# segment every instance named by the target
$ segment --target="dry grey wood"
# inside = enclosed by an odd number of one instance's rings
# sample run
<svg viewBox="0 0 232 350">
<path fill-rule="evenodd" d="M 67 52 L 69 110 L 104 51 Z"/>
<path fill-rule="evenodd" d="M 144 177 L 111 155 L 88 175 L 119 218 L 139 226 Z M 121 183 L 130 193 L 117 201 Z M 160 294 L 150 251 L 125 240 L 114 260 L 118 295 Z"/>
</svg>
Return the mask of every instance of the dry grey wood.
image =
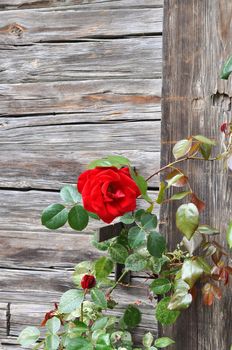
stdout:
<svg viewBox="0 0 232 350">
<path fill-rule="evenodd" d="M 8 334 L 8 318 L 9 304 L 7 303 L 0 302 L 0 341 L 1 339 L 1 338 L 7 336 Z M 1 346 L 1 342 L 0 344 Z"/>
<path fill-rule="evenodd" d="M 219 74 L 222 63 L 232 52 L 232 28 L 231 24 L 232 2 L 224 0 L 196 0 L 170 1 L 166 0 L 164 8 L 164 61 L 162 142 L 162 164 L 168 163 L 171 159 L 171 150 L 172 142 L 192 134 L 204 134 L 220 141 L 219 125 L 226 120 L 231 121 L 231 78 L 228 82 L 219 80 Z M 229 349 L 231 345 L 232 309 L 231 287 L 225 287 L 221 301 L 216 303 L 210 308 L 202 305 L 202 301 L 200 297 L 180 318 L 176 325 L 168 330 L 164 328 L 164 333 L 173 336 L 177 343 L 172 349 L 204 350 Z M 207 208 L 201 221 L 221 229 L 222 235 L 218 240 L 226 248 L 225 230 L 232 216 L 231 197 L 232 193 L 232 176 L 223 171 L 222 164 L 208 164 L 189 163 L 187 169 L 194 189 L 207 204 Z M 169 221 L 163 227 L 163 232 L 167 235 L 172 249 L 182 237 L 176 230 L 174 218 L 177 204 L 173 202 L 161 211 L 162 218 L 171 217 Z"/>
<path fill-rule="evenodd" d="M 162 33 L 162 8 L 142 9 L 135 9 L 95 10 L 90 11 L 80 10 L 59 11 L 39 10 L 9 11 L 4 12 L 4 16 L 0 16 L 0 44 L 25 45 L 41 42 L 61 42 L 74 41 L 89 38 L 106 38 L 119 37 L 131 35 L 140 35 Z"/>
<path fill-rule="evenodd" d="M 70 81 L 80 79 L 113 78 L 122 78 L 126 79 L 135 78 L 160 78 L 161 74 L 162 56 L 161 52 L 162 44 L 162 36 L 156 37 L 133 38 L 114 40 L 99 40 L 90 42 L 38 44 L 30 46 L 26 48 L 22 46 L 0 45 L 1 54 L 0 59 L 0 69 L 1 83 L 7 83 L 61 81 Z"/>
<path fill-rule="evenodd" d="M 93 160 L 104 157 L 110 154 L 118 154 L 129 158 L 140 174 L 146 177 L 152 174 L 155 170 L 159 168 L 160 158 L 160 152 L 141 151 L 131 150 L 110 151 L 90 150 L 83 150 L 83 145 L 81 150 L 71 149 L 70 150 L 58 149 L 55 145 L 40 147 L 32 147 L 29 145 L 22 146 L 19 154 L 19 145 L 15 143 L 12 145 L 1 145 L 0 160 L 0 188 L 36 189 L 48 189 L 59 190 L 64 184 L 76 182 L 77 178 L 82 172 L 86 170 L 88 163 Z M 155 177 L 149 182 L 149 186 L 158 187 L 159 179 Z"/>
<path fill-rule="evenodd" d="M 87 112 L 110 112 L 118 113 L 130 110 L 134 112 L 148 112 L 153 110 L 155 105 L 160 105 L 161 79 L 127 79 L 101 80 L 97 80 L 92 80 L 69 82 L 57 82 L 14 84 L 0 84 L 0 98 L 1 110 L 0 115 L 18 115 L 35 114 L 39 115 L 47 113 L 65 113 L 76 112 L 80 113 Z"/>
<path fill-rule="evenodd" d="M 110 0 L 112 1 L 106 0 L 62 0 L 62 2 L 59 0 L 1 0 L 0 6 L 0 10 L 15 9 L 23 10 L 30 8 L 44 8 L 61 7 L 65 9 L 72 7 L 81 8 L 95 8 L 99 9 L 100 8 L 104 9 L 121 8 L 142 8 L 159 7 L 163 7 L 163 0 Z"/>
</svg>

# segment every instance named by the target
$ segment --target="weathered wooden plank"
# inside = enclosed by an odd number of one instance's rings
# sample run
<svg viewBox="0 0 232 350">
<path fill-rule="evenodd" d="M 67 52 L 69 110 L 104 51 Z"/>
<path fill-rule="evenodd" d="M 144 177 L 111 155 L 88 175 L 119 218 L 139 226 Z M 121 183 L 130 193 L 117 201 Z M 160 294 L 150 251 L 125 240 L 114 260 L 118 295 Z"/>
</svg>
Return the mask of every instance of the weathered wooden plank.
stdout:
<svg viewBox="0 0 232 350">
<path fill-rule="evenodd" d="M 82 172 L 86 170 L 88 163 L 93 160 L 104 157 L 110 154 L 118 154 L 129 158 L 138 171 L 142 175 L 146 178 L 159 168 L 160 160 L 160 153 L 158 152 L 122 150 L 124 151 L 111 151 L 107 150 L 103 151 L 93 150 L 89 151 L 77 150 L 75 146 L 69 151 L 61 150 L 57 149 L 55 145 L 40 147 L 40 150 L 30 149 L 30 145 L 21 147 L 19 153 L 19 145 L 15 142 L 10 148 L 10 158 L 8 145 L 1 145 L 0 160 L 0 188 L 51 189 L 55 189 L 59 190 L 64 184 L 71 183 L 75 183 L 77 178 Z M 159 182 L 159 177 L 154 177 L 149 183 L 150 186 L 157 187 Z"/>
<path fill-rule="evenodd" d="M 73 41 L 86 38 L 95 38 L 120 37 L 130 35 L 140 35 L 162 33 L 162 8 L 154 8 L 142 9 L 131 9 L 99 10 L 86 11 L 82 10 L 57 11 L 41 10 L 8 11 L 4 12 L 4 16 L 0 16 L 0 44 L 6 44 L 19 45 L 32 44 L 38 42 L 48 42 Z"/>
<path fill-rule="evenodd" d="M 22 349 L 17 343 L 17 338 L 15 337 L 8 336 L 6 337 L 2 337 L 0 340 L 0 349 L 3 350 L 22 350 Z"/>
<path fill-rule="evenodd" d="M 60 82 L 13 84 L 0 84 L 0 100 L 1 108 L 0 115 L 17 115 L 36 114 L 40 115 L 46 113 L 79 112 L 77 113 L 89 112 L 111 112 L 118 113 L 129 110 L 134 112 L 143 111 L 148 112 L 153 110 L 155 105 L 160 105 L 161 85 L 161 79 L 115 79 L 113 80 L 98 80 L 71 82 Z"/>
<path fill-rule="evenodd" d="M 61 202 L 59 193 L 46 191 L 15 191 L 1 190 L 0 193 L 1 202 L 0 211 L 0 230 L 4 234 L 11 231 L 33 233 L 52 232 L 41 225 L 40 218 L 42 210 L 51 203 Z M 97 228 L 103 225 L 99 220 L 91 220 L 89 226 L 84 232 L 92 234 Z M 59 229 L 56 234 L 67 233 L 74 232 L 66 226 Z M 142 199 L 138 199 L 138 207 L 146 207 L 146 205 Z M 155 201 L 157 193 L 155 192 L 148 192 Z M 159 209 L 158 204 L 154 211 L 158 214 Z M 44 248 L 46 248 L 47 241 L 44 239 Z M 59 244 L 62 247 L 62 238 Z M 33 249 L 37 248 L 35 245 Z M 77 233 L 77 238 L 79 234 Z"/>
<path fill-rule="evenodd" d="M 87 124 L 73 124 L 70 129 L 70 125 L 49 125 L 37 126 L 33 126 L 17 127 L 17 122 L 15 127 L 2 127 L 0 133 L 0 146 L 9 150 L 15 148 L 14 143 L 18 144 L 18 150 L 25 149 L 29 146 L 29 149 L 36 149 L 40 145 L 46 146 L 56 145 L 57 150 L 66 148 L 66 152 L 74 149 L 72 148 L 89 150 L 96 149 L 102 151 L 108 149 L 109 152 L 116 149 L 120 151 L 125 149 L 132 150 L 138 150 L 151 149 L 158 152 L 160 148 L 160 121 L 145 121 L 143 122 L 129 122 L 117 123 L 95 124 L 91 125 Z"/>
<path fill-rule="evenodd" d="M 219 81 L 219 73 L 222 62 L 232 51 L 232 43 L 230 39 L 232 35 L 231 17 L 232 9 L 232 1 L 220 0 L 208 0 L 204 1 L 196 0 L 170 1 L 166 0 L 164 14 L 165 18 L 164 37 L 164 67 L 163 100 L 162 147 L 162 164 L 168 163 L 171 159 L 171 141 L 184 138 L 189 135 L 201 134 L 220 140 L 219 125 L 225 120 L 231 120 L 231 81 L 228 83 Z M 211 307 L 202 306 L 202 301 L 200 297 L 190 309 L 184 312 L 174 327 L 163 332 L 170 334 L 176 341 L 176 345 L 172 349 L 204 350 L 227 349 L 231 346 L 231 334 L 227 330 L 232 328 L 232 307 L 231 288 L 224 288 L 222 300 Z M 191 174 L 190 179 L 194 189 L 207 202 L 207 208 L 203 216 L 203 222 L 218 228 L 223 234 L 232 216 L 231 198 L 232 192 L 232 178 L 222 168 L 222 164 L 200 164 L 196 162 L 188 164 L 188 169 Z M 172 249 L 181 238 L 176 231 L 175 221 L 176 203 L 171 203 L 161 211 L 161 216 L 171 218 L 163 228 L 163 232 L 166 233 Z M 218 240 L 226 248 L 225 235 Z"/>
<path fill-rule="evenodd" d="M 8 318 L 9 304 L 7 303 L 0 302 L 0 337 L 4 337 L 8 335 Z M 1 346 L 1 342 L 0 344 Z"/>
<path fill-rule="evenodd" d="M 25 51 L 25 47 L 19 46 L 0 46 L 1 55 L 0 58 L 0 71 L 1 83 L 8 83 L 52 81 L 70 81 L 79 79 L 102 78 L 123 78 L 127 79 L 134 78 L 161 78 L 162 54 L 162 41 L 161 36 L 149 38 L 131 38 L 120 40 L 109 40 L 89 42 L 40 44 L 29 46 Z"/>
<path fill-rule="evenodd" d="M 63 9 L 69 9 L 75 7 L 79 9 L 82 8 L 91 9 L 95 8 L 100 9 L 130 8 L 163 7 L 163 0 L 102 0 L 90 0 L 92 1 L 84 0 L 62 0 L 62 2 L 59 0 L 1 0 L 0 6 L 0 10 L 17 9 L 21 10 L 25 9 L 38 8 L 46 8 L 61 7 L 61 5 Z"/>
</svg>

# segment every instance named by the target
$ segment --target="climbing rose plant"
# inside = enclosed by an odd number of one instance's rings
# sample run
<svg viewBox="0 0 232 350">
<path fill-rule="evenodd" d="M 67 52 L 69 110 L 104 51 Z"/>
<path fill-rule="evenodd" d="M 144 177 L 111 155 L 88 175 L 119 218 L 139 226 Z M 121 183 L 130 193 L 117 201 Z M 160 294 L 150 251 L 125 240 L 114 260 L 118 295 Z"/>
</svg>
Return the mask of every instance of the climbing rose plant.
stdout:
<svg viewBox="0 0 232 350">
<path fill-rule="evenodd" d="M 173 161 L 155 172 L 147 179 L 137 173 L 128 159 L 121 156 L 111 156 L 91 162 L 87 170 L 81 174 L 77 182 L 77 186 L 67 185 L 62 188 L 60 193 L 63 204 L 52 204 L 42 212 L 42 224 L 53 231 L 68 223 L 73 230 L 82 231 L 87 227 L 90 220 L 101 220 L 108 224 L 114 220 L 123 224 L 119 236 L 99 243 L 96 236 L 92 242 L 94 247 L 104 252 L 97 260 L 81 262 L 74 267 L 73 278 L 74 287 L 63 294 L 52 310 L 47 312 L 41 322 L 42 334 L 37 327 L 27 327 L 20 334 L 18 340 L 23 347 L 51 350 L 154 350 L 165 348 L 175 342 L 168 337 L 156 338 L 149 332 L 145 333 L 140 346 L 134 345 L 131 332 L 143 320 L 138 301 L 128 305 L 121 316 L 116 316 L 112 310 L 117 309 L 118 302 L 114 297 L 115 289 L 124 283 L 124 278 L 130 271 L 142 272 L 146 277 L 143 287 L 154 310 L 154 318 L 164 326 L 174 324 L 182 311 L 188 308 L 197 296 L 202 294 L 203 303 L 208 306 L 212 305 L 216 299 L 222 299 L 222 285 L 227 285 L 232 271 L 232 267 L 226 264 L 227 254 L 222 246 L 216 242 L 215 236 L 219 234 L 218 229 L 202 221 L 200 214 L 205 208 L 205 202 L 192 190 L 189 178 L 177 165 L 189 161 L 199 160 L 211 162 L 223 160 L 228 172 L 231 171 L 232 145 L 232 124 L 225 122 L 220 127 L 223 138 L 223 151 L 215 157 L 210 156 L 215 142 L 202 135 L 191 136 L 176 143 L 173 148 Z M 154 205 L 185 200 L 176 210 L 176 226 L 180 233 L 180 241 L 172 252 L 168 250 L 168 243 L 158 229 L 158 219 L 154 211 Z M 156 200 L 150 197 L 148 191 L 149 180 L 162 172 L 164 174 Z M 122 274 L 115 283 L 110 276 L 117 264 L 124 264 Z M 226 235 L 228 244 L 232 249 L 232 221 L 230 221 Z M 137 198 L 144 199 L 145 209 L 137 208 Z M 160 296 L 157 304 L 155 296 Z M 179 189 L 173 193 L 172 189 Z"/>
</svg>

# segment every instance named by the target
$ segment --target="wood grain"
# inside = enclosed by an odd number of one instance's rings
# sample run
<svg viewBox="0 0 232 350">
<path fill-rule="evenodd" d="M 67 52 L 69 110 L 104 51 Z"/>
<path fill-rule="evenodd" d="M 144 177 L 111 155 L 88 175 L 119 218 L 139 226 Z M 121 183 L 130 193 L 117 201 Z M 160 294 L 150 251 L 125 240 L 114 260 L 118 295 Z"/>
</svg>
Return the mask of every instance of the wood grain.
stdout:
<svg viewBox="0 0 232 350">
<path fill-rule="evenodd" d="M 68 43 L 61 43 L 39 44 L 30 46 L 26 48 L 22 46 L 0 46 L 1 53 L 0 60 L 0 69 L 1 83 L 40 82 L 57 81 L 69 81 L 95 78 L 122 78 L 126 79 L 135 78 L 160 78 L 162 66 L 162 39 L 159 35 L 158 37 L 146 37 L 142 40 L 139 38 L 131 38 L 120 40 L 99 40 L 90 42 Z"/>
<path fill-rule="evenodd" d="M 152 35 L 162 32 L 162 8 L 151 8 L 147 9 L 142 8 L 140 9 L 122 9 L 94 10 L 90 11 L 80 10 L 59 11 L 41 10 L 7 11 L 0 18 L 0 44 L 7 45 L 27 45 L 40 42 L 46 43 L 51 42 L 65 42 L 91 38 L 114 38 L 135 35 L 143 35 L 147 34 Z"/>
<path fill-rule="evenodd" d="M 71 7 L 88 9 L 97 8 L 105 9 L 124 8 L 148 8 L 163 7 L 163 0 L 102 0 L 90 0 L 92 1 L 84 0 L 61 0 L 63 1 L 57 0 L 1 0 L 0 6 L 0 10 L 17 9 L 21 10 L 34 8 L 38 9 L 39 8 L 46 8 L 61 7 L 66 10 Z"/>
<path fill-rule="evenodd" d="M 180 2 L 176 0 L 172 1 L 165 1 L 164 14 L 166 19 L 164 29 L 164 61 L 162 140 L 162 164 L 168 163 L 171 159 L 171 144 L 173 140 L 182 139 L 187 136 L 201 133 L 218 140 L 220 145 L 220 138 L 219 125 L 226 119 L 231 120 L 231 110 L 226 102 L 231 95 L 231 81 L 227 82 L 219 81 L 219 73 L 222 63 L 232 52 L 232 45 L 231 41 L 232 29 L 231 23 L 232 3 L 224 0 L 217 1 L 185 0 Z M 173 349 L 204 350 L 229 349 L 231 342 L 231 336 L 229 330 L 232 326 L 231 287 L 224 289 L 222 300 L 210 308 L 203 306 L 201 297 L 194 303 L 190 309 L 184 312 L 175 326 L 163 332 L 172 336 L 177 341 Z M 226 249 L 225 235 L 224 234 L 228 223 L 232 216 L 231 198 L 232 190 L 232 176 L 223 171 L 222 164 L 201 164 L 193 162 L 187 165 L 186 170 L 188 170 L 193 188 L 207 203 L 207 209 L 202 216 L 202 222 L 209 224 L 220 229 L 223 234 L 219 240 Z M 172 249 L 181 238 L 180 234 L 176 230 L 174 217 L 177 206 L 173 203 L 161 211 L 161 216 L 170 218 L 169 222 L 163 226 L 163 231 L 168 237 Z M 223 102 L 225 93 L 225 105 Z M 172 231 L 172 236 L 168 235 Z"/>
</svg>

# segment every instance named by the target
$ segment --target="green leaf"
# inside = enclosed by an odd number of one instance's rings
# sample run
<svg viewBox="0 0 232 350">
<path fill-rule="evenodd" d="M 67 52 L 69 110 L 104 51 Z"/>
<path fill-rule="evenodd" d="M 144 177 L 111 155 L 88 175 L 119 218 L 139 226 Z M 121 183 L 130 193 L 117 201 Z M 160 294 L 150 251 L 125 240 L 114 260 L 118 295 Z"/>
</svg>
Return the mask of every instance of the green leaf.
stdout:
<svg viewBox="0 0 232 350">
<path fill-rule="evenodd" d="M 187 259 L 186 259 L 183 264 L 182 266 L 181 273 L 181 279 L 183 280 L 192 288 L 193 286 L 199 278 L 200 278 L 204 271 L 203 269 L 197 260 Z"/>
<path fill-rule="evenodd" d="M 93 169 L 97 167 L 110 167 L 112 166 L 112 162 L 108 160 L 106 159 L 108 158 L 105 158 L 101 159 L 95 160 L 90 163 L 87 168 L 89 169 Z"/>
<path fill-rule="evenodd" d="M 83 301 L 84 297 L 84 292 L 76 289 L 71 289 L 64 293 L 61 297 L 59 305 L 59 312 L 64 313 L 69 313 L 73 311 L 79 307 Z"/>
<path fill-rule="evenodd" d="M 163 278 L 159 278 L 157 279 L 156 279 L 151 283 L 149 287 L 153 293 L 158 295 L 160 294 L 164 294 L 168 292 L 171 289 L 172 285 L 168 279 Z"/>
<path fill-rule="evenodd" d="M 173 148 L 173 154 L 176 160 L 186 155 L 189 151 L 191 147 L 192 143 L 192 139 L 185 139 L 178 141 Z"/>
<path fill-rule="evenodd" d="M 159 204 L 160 204 L 164 201 L 165 197 L 166 184 L 163 182 L 160 183 L 158 198 L 157 196 L 156 202 Z"/>
<path fill-rule="evenodd" d="M 166 248 L 166 242 L 164 237 L 157 232 L 155 231 L 154 231 L 149 234 L 147 242 L 147 248 L 149 252 L 153 257 L 160 258 L 164 252 Z"/>
<path fill-rule="evenodd" d="M 137 226 L 131 227 L 128 233 L 128 238 L 129 244 L 132 249 L 136 248 L 144 244 L 146 237 L 145 232 Z"/>
<path fill-rule="evenodd" d="M 117 263 L 124 264 L 128 256 L 128 252 L 126 248 L 122 245 L 118 243 L 113 243 L 110 247 L 108 251 L 113 261 Z"/>
<path fill-rule="evenodd" d="M 106 334 L 101 334 L 98 338 L 96 344 L 96 350 L 113 350 L 113 349 L 110 345 L 110 334 L 108 333 Z"/>
<path fill-rule="evenodd" d="M 227 61 L 225 63 L 222 69 L 220 77 L 221 77 L 221 79 L 227 80 L 229 77 L 232 71 L 232 56 L 230 57 L 229 57 Z"/>
<path fill-rule="evenodd" d="M 175 310 L 169 310 L 168 307 L 169 304 L 171 299 L 170 297 L 165 297 L 157 304 L 156 311 L 155 316 L 156 314 L 156 318 L 161 324 L 166 325 L 170 325 L 174 323 L 176 321 L 180 314 L 180 312 Z"/>
<path fill-rule="evenodd" d="M 143 214 L 146 213 L 144 209 L 140 209 L 135 212 L 135 217 L 136 221 L 140 221 Z"/>
<path fill-rule="evenodd" d="M 169 188 L 176 183 L 182 178 L 185 176 L 182 174 L 177 174 L 169 180 L 167 180 L 167 189 Z"/>
<path fill-rule="evenodd" d="M 49 333 L 52 334 L 56 334 L 60 328 L 61 327 L 61 323 L 59 318 L 58 317 L 54 317 L 50 319 L 46 322 L 46 327 Z"/>
<path fill-rule="evenodd" d="M 96 220 L 100 220 L 100 217 L 96 214 L 89 211 L 87 211 L 87 212 L 89 216 L 90 217 Z"/>
<path fill-rule="evenodd" d="M 26 327 L 19 335 L 18 339 L 17 339 L 20 345 L 24 347 L 26 347 L 35 344 L 38 339 L 39 339 L 40 335 L 40 330 L 35 327 Z"/>
<path fill-rule="evenodd" d="M 199 212 L 196 206 L 192 203 L 187 203 L 189 204 L 184 204 L 179 207 L 176 213 L 176 225 L 177 227 L 189 241 L 196 230 L 199 224 Z"/>
<path fill-rule="evenodd" d="M 198 232 L 205 235 L 216 235 L 220 233 L 220 231 L 216 229 L 211 227 L 208 225 L 200 225 L 199 227 L 198 225 L 197 232 Z"/>
<path fill-rule="evenodd" d="M 143 337 L 142 342 L 144 347 L 149 348 L 150 348 L 154 340 L 154 338 L 152 334 L 150 333 L 152 332 L 150 332 L 146 333 Z"/>
<path fill-rule="evenodd" d="M 130 160 L 127 158 L 123 156 L 116 155 L 111 156 L 113 155 L 107 157 L 107 160 L 111 161 L 112 165 L 116 163 L 122 166 L 127 166 L 125 165 L 129 166 L 130 164 Z"/>
<path fill-rule="evenodd" d="M 95 288 L 91 290 L 91 297 L 92 299 L 95 304 L 103 309 L 106 309 L 107 307 L 107 301 L 105 297 L 105 294 L 100 290 L 96 288 Z"/>
<path fill-rule="evenodd" d="M 232 248 L 232 220 L 229 224 L 226 235 L 227 242 L 230 248 Z"/>
<path fill-rule="evenodd" d="M 188 308 L 189 306 L 192 302 L 192 296 L 188 291 L 184 290 L 177 289 L 173 295 L 171 297 L 168 307 L 169 310 L 182 310 Z"/>
<path fill-rule="evenodd" d="M 52 204 L 43 210 L 41 219 L 42 225 L 43 225 L 50 229 L 57 229 L 61 227 L 67 222 L 68 216 L 68 210 L 63 205 L 59 204 Z"/>
<path fill-rule="evenodd" d="M 182 192 L 175 193 L 174 195 L 171 195 L 173 196 L 169 199 L 172 200 L 180 200 L 184 198 L 188 195 L 192 193 L 189 191 L 184 191 Z"/>
<path fill-rule="evenodd" d="M 136 327 L 141 321 L 141 313 L 139 309 L 135 306 L 133 305 L 129 305 L 125 311 L 123 316 L 123 320 L 127 326 L 132 327 Z"/>
<path fill-rule="evenodd" d="M 73 204 L 79 202 L 83 201 L 82 200 L 81 194 L 78 192 L 76 186 L 71 185 L 67 185 L 63 187 L 60 192 L 60 195 L 64 202 L 67 203 Z"/>
<path fill-rule="evenodd" d="M 134 177 L 134 179 L 141 192 L 142 195 L 145 195 L 147 191 L 147 183 L 144 177 L 139 175 L 138 175 Z"/>
<path fill-rule="evenodd" d="M 204 143 L 200 144 L 200 152 L 205 160 L 208 160 L 210 157 L 212 149 L 212 145 L 206 144 L 207 143 Z"/>
<path fill-rule="evenodd" d="M 104 317 L 97 319 L 94 323 L 91 328 L 92 331 L 101 330 L 103 330 L 106 326 L 108 322 L 108 317 Z"/>
<path fill-rule="evenodd" d="M 216 145 L 216 142 L 212 140 L 211 140 L 208 138 L 202 135 L 197 135 L 192 137 L 194 137 L 194 138 L 204 144 L 211 145 Z"/>
<path fill-rule="evenodd" d="M 60 347 L 59 346 L 60 341 L 58 336 L 53 334 L 51 334 L 46 337 L 46 347 L 50 350 L 56 350 Z"/>
<path fill-rule="evenodd" d="M 100 257 L 95 263 L 95 270 L 96 278 L 101 280 L 102 279 L 106 278 L 112 271 L 114 266 L 113 261 L 107 257 Z"/>
<path fill-rule="evenodd" d="M 209 276 L 211 273 L 212 268 L 203 257 L 197 257 L 196 260 L 200 267 L 203 269 L 204 273 L 208 274 Z"/>
<path fill-rule="evenodd" d="M 134 216 L 130 213 L 127 213 L 123 215 L 120 219 L 121 222 L 125 224 L 132 224 L 135 220 Z"/>
<path fill-rule="evenodd" d="M 93 347 L 91 343 L 87 340 L 81 337 L 79 337 L 77 338 L 69 339 L 65 347 L 66 350 L 93 350 Z"/>
<path fill-rule="evenodd" d="M 138 253 L 134 253 L 134 254 L 129 255 L 125 262 L 125 268 L 128 270 L 136 272 L 143 270 L 147 266 L 147 262 L 145 258 Z"/>
<path fill-rule="evenodd" d="M 78 231 L 82 231 L 88 224 L 89 220 L 89 216 L 87 212 L 83 207 L 79 205 L 75 205 L 69 212 L 68 217 L 68 222 L 71 228 Z"/>
<path fill-rule="evenodd" d="M 170 345 L 175 343 L 175 341 L 174 341 L 168 337 L 162 337 L 157 339 L 156 338 L 155 345 L 156 347 L 160 348 L 164 348 Z"/>
<path fill-rule="evenodd" d="M 158 219 L 157 221 L 157 217 L 155 214 L 147 213 L 146 213 L 141 216 L 141 224 L 144 230 L 149 230 L 154 229 L 157 227 Z"/>
</svg>

